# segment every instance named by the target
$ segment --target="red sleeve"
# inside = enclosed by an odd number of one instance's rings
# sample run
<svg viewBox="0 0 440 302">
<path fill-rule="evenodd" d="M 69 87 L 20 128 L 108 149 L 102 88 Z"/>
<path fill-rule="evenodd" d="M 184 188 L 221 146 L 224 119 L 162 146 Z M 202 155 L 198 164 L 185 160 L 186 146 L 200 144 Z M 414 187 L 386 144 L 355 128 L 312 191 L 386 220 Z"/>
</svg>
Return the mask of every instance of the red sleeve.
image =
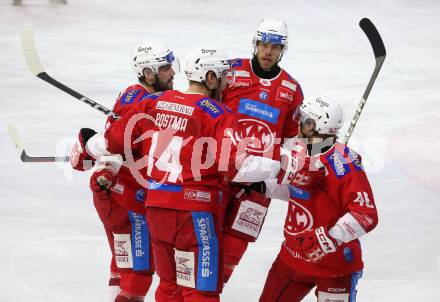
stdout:
<svg viewBox="0 0 440 302">
<path fill-rule="evenodd" d="M 361 225 L 365 232 L 371 231 L 378 224 L 378 216 L 371 187 L 365 172 L 363 169 L 360 156 L 357 154 L 351 160 L 350 156 L 345 157 L 346 161 L 342 166 L 337 163 L 335 164 L 330 161 L 328 188 L 330 193 L 341 203 L 345 213 L 350 213 L 357 222 Z M 345 168 L 345 175 L 334 173 Z"/>
<path fill-rule="evenodd" d="M 124 154 L 124 144 L 130 144 L 132 152 L 139 151 L 141 144 L 135 144 L 134 141 L 143 134 L 146 126 L 153 121 L 149 118 L 148 111 L 153 101 L 151 100 L 147 100 L 130 107 L 128 112 L 123 115 L 120 119 L 113 122 L 109 128 L 105 131 L 104 135 L 107 141 L 107 149 L 110 153 L 117 154 Z M 132 128 L 130 136 L 125 143 L 124 138 L 126 128 L 128 132 Z"/>
</svg>

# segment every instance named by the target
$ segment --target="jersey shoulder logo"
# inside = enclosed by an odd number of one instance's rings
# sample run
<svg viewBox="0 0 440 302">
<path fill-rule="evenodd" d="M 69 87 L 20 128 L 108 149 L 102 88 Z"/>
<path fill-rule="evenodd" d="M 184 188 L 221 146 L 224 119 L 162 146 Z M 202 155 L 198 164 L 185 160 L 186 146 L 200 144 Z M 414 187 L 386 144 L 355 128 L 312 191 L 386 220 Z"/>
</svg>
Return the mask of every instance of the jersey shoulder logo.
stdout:
<svg viewBox="0 0 440 302">
<path fill-rule="evenodd" d="M 213 118 L 217 118 L 220 115 L 224 113 L 223 107 L 222 109 L 219 104 L 218 104 L 213 100 L 209 98 L 201 98 L 196 104 L 197 106 L 207 113 Z"/>
<path fill-rule="evenodd" d="M 348 174 L 351 170 L 347 161 L 342 154 L 336 150 L 329 155 L 325 157 L 332 169 L 338 178 L 340 178 Z"/>
<path fill-rule="evenodd" d="M 134 90 L 129 89 L 123 93 L 119 100 L 119 102 L 121 105 L 125 105 L 132 104 L 137 97 L 141 94 L 142 90 L 140 89 L 132 89 Z"/>
<path fill-rule="evenodd" d="M 281 85 L 287 88 L 288 88 L 293 91 L 296 91 L 297 85 L 295 85 L 295 84 L 285 80 L 282 80 L 282 81 Z"/>
<path fill-rule="evenodd" d="M 148 99 L 155 100 L 159 98 L 163 93 L 164 92 L 156 92 L 154 93 L 148 93 L 142 98 L 144 99 Z"/>
<path fill-rule="evenodd" d="M 241 67 L 243 64 L 243 60 L 238 58 L 234 59 L 231 59 L 230 61 L 231 67 Z"/>
</svg>

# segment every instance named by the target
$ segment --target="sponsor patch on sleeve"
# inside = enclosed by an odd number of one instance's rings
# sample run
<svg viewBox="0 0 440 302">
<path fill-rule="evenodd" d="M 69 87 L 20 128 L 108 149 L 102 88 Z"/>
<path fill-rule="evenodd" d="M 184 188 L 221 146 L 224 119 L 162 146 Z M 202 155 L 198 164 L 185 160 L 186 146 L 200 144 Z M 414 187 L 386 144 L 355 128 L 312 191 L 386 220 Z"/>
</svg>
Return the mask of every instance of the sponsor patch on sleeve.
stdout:
<svg viewBox="0 0 440 302">
<path fill-rule="evenodd" d="M 131 90 L 127 91 L 121 96 L 120 100 L 120 104 L 123 105 L 132 104 L 136 98 L 142 91 L 141 89 L 137 89 L 135 90 Z"/>
<path fill-rule="evenodd" d="M 238 67 L 242 66 L 243 62 L 242 63 L 242 59 L 231 59 L 230 61 L 231 67 Z"/>
<path fill-rule="evenodd" d="M 283 80 L 281 84 L 283 86 L 288 88 L 293 91 L 296 91 L 297 85 L 294 84 L 288 81 L 284 80 Z"/>
<path fill-rule="evenodd" d="M 249 78 L 250 77 L 250 73 L 248 71 L 242 70 L 235 70 L 234 73 L 235 76 L 238 77 L 245 77 Z"/>
<path fill-rule="evenodd" d="M 144 96 L 140 101 L 142 101 L 146 99 L 155 100 L 159 98 L 163 93 L 164 92 L 157 92 L 153 93 L 149 93 Z"/>
<path fill-rule="evenodd" d="M 203 98 L 197 102 L 196 105 L 211 116 L 212 118 L 216 118 L 220 115 L 224 113 L 224 110 L 217 104 L 212 99 L 208 98 Z"/>
<path fill-rule="evenodd" d="M 336 150 L 325 158 L 327 159 L 327 160 L 333 170 L 338 178 L 340 178 L 348 174 L 351 170 L 347 161 L 343 156 L 343 155 Z"/>
<path fill-rule="evenodd" d="M 363 166 L 361 158 L 359 154 L 353 150 L 352 150 L 347 147 L 345 147 L 344 152 L 349 155 L 350 160 L 354 167 L 356 171 L 365 171 Z"/>
<path fill-rule="evenodd" d="M 269 105 L 256 101 L 249 99 L 244 98 L 240 100 L 240 104 L 238 110 L 238 112 L 243 114 L 261 119 L 271 123 L 276 124 L 279 118 L 280 110 Z"/>
</svg>

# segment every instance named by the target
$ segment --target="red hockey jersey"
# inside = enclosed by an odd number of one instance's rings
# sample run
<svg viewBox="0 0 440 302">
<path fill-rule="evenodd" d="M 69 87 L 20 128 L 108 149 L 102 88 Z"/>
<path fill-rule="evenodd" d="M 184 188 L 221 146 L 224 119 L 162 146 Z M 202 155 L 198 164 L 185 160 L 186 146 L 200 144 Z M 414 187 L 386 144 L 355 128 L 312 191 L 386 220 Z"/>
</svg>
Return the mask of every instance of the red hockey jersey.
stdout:
<svg viewBox="0 0 440 302">
<path fill-rule="evenodd" d="M 222 199 L 220 172 L 235 173 L 235 148 L 231 140 L 233 130 L 237 128 L 236 116 L 223 105 L 208 97 L 198 94 L 188 94 L 173 90 L 160 93 L 150 94 L 138 103 L 133 105 L 130 111 L 109 127 L 105 133 L 108 151 L 117 154 L 124 154 L 124 131 L 131 131 L 131 135 L 126 138 L 125 148 L 131 144 L 132 152 L 142 155 L 142 166 L 145 170 L 148 188 L 145 205 L 184 210 L 217 211 L 218 206 Z"/>
<path fill-rule="evenodd" d="M 144 195 L 143 188 L 135 179 L 129 169 L 125 166 L 121 166 L 121 167 L 111 189 L 111 193 L 112 199 L 122 206 L 127 209 L 141 214 L 145 213 L 145 207 L 143 202 L 141 201 Z M 130 86 L 121 92 L 113 108 L 113 112 L 121 116 L 128 112 L 133 105 L 137 103 L 150 93 L 144 86 L 138 83 Z M 116 120 L 111 117 L 107 118 L 106 129 Z M 133 155 L 137 157 L 139 156 Z"/>
<path fill-rule="evenodd" d="M 336 143 L 331 149 L 324 153 L 311 157 L 301 155 L 297 158 L 305 158 L 305 161 L 301 160 L 297 163 L 304 165 L 300 171 L 296 173 L 291 185 L 289 186 L 290 194 L 289 206 L 284 229 L 285 241 L 282 246 L 280 256 L 293 269 L 309 275 L 324 277 L 333 277 L 345 275 L 361 270 L 363 266 L 361 248 L 358 237 L 372 230 L 378 222 L 378 218 L 372 191 L 362 165 L 360 156 L 345 145 Z M 294 237 L 304 231 L 316 228 L 321 226 L 328 226 L 336 229 L 340 227 L 341 232 L 347 235 L 337 238 L 341 244 L 336 251 L 327 255 L 318 264 L 308 261 L 302 257 L 297 245 L 293 243 Z M 299 145 L 295 145 L 296 151 L 302 153 L 306 151 Z"/>
<path fill-rule="evenodd" d="M 273 148 L 278 147 L 283 141 L 283 139 L 293 137 L 297 134 L 298 128 L 297 123 L 293 122 L 293 115 L 297 107 L 302 103 L 303 97 L 302 91 L 300 86 L 288 73 L 283 70 L 273 79 L 264 79 L 260 78 L 253 72 L 250 59 L 235 59 L 232 64 L 234 71 L 235 79 L 223 90 L 223 102 L 234 112 L 238 113 L 239 123 L 239 127 L 236 133 L 238 140 L 248 137 L 248 144 L 246 150 L 250 153 L 256 155 L 263 155 L 278 160 L 279 152 Z"/>
</svg>

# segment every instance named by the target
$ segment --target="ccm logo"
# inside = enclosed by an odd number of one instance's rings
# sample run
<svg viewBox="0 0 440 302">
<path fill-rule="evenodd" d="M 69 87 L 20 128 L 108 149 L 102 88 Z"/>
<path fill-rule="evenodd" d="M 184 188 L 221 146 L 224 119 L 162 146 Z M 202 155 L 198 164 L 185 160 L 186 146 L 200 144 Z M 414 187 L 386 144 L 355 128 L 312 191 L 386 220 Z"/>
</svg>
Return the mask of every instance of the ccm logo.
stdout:
<svg viewBox="0 0 440 302">
<path fill-rule="evenodd" d="M 319 227 L 321 228 L 316 229 L 315 233 L 316 231 L 317 238 L 322 249 L 324 253 L 329 254 L 327 253 L 335 252 L 336 250 L 336 248 L 334 244 L 326 235 L 323 227 Z"/>
</svg>

